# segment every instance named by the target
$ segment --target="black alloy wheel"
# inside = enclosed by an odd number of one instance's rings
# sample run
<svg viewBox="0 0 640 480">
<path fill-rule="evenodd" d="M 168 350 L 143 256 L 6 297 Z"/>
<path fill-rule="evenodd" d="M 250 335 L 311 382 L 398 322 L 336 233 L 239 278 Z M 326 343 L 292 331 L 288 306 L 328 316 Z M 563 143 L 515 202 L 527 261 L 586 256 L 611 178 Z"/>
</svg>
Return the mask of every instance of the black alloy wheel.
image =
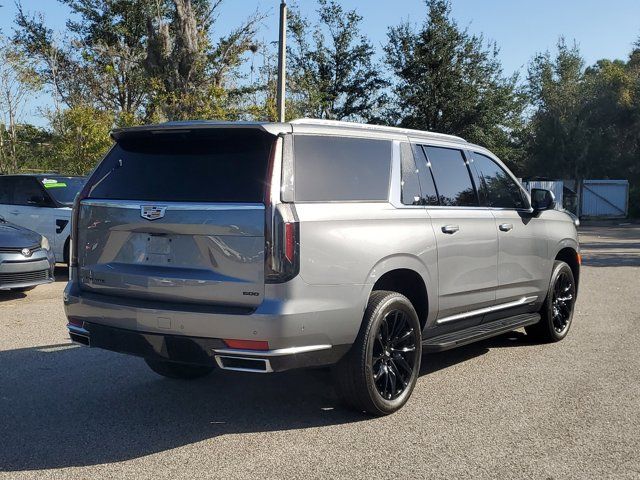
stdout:
<svg viewBox="0 0 640 480">
<path fill-rule="evenodd" d="M 418 336 L 408 319 L 408 315 L 401 310 L 391 310 L 384 317 L 380 323 L 375 338 L 372 355 L 372 376 L 378 392 L 383 399 L 393 400 L 399 397 L 409 384 L 412 378 L 416 364 L 415 359 Z"/>
<path fill-rule="evenodd" d="M 350 350 L 335 367 L 336 381 L 338 390 L 345 402 L 354 409 L 378 416 L 391 414 L 401 408 L 408 400 L 415 386 L 420 370 L 422 346 L 421 327 L 417 314 L 411 302 L 402 294 L 390 291 L 372 291 L 358 335 Z"/>
</svg>

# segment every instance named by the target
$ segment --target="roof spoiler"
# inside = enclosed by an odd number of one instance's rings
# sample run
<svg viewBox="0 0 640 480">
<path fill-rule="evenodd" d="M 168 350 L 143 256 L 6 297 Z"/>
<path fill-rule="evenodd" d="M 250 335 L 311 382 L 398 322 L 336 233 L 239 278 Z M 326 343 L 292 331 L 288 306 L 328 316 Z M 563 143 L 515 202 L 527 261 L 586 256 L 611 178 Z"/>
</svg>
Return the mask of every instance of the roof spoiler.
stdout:
<svg viewBox="0 0 640 480">
<path fill-rule="evenodd" d="M 270 134 L 275 135 L 282 133 L 290 133 L 292 129 L 291 125 L 287 123 L 251 122 L 231 122 L 209 121 L 183 121 L 181 122 L 172 122 L 115 129 L 111 131 L 111 138 L 116 141 L 131 136 L 138 134 L 160 135 L 166 133 L 173 133 L 188 132 L 196 130 L 203 130 L 224 128 L 229 129 L 258 129 Z"/>
</svg>

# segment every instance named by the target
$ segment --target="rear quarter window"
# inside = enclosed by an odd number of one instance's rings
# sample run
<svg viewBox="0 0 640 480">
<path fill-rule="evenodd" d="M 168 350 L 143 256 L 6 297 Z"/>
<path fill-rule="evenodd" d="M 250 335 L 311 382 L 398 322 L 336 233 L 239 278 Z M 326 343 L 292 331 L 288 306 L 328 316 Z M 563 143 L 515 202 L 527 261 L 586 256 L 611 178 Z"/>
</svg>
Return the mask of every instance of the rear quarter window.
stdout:
<svg viewBox="0 0 640 480">
<path fill-rule="evenodd" d="M 295 197 L 296 201 L 388 201 L 392 150 L 392 141 L 383 140 L 330 136 L 294 135 L 294 157 Z"/>
</svg>

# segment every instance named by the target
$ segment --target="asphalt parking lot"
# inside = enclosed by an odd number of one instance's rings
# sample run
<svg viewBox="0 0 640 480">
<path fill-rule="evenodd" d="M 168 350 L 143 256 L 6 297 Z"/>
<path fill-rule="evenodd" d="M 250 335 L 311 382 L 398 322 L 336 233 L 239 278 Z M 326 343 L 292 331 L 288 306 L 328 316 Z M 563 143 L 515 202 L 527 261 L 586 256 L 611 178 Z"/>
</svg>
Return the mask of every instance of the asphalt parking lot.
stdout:
<svg viewBox="0 0 640 480">
<path fill-rule="evenodd" d="M 171 381 L 154 375 L 140 359 L 69 344 L 61 300 L 66 272 L 59 270 L 59 281 L 24 294 L 0 293 L 0 478 L 394 478 L 534 478 L 538 479 L 640 478 L 640 225 L 582 228 L 584 263 L 576 314 L 568 339 L 553 345 L 530 344 L 521 331 L 456 350 L 423 357 L 422 375 L 410 402 L 398 414 L 374 420 L 342 408 L 333 392 L 327 371 L 295 372 L 269 376 L 220 372 L 198 382 Z"/>
</svg>

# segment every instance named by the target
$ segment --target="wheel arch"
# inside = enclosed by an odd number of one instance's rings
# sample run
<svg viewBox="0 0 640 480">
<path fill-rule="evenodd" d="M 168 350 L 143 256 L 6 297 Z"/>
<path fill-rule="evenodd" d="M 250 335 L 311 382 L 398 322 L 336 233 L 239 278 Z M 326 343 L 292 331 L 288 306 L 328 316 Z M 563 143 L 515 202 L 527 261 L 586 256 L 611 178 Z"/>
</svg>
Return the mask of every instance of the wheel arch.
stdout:
<svg viewBox="0 0 640 480">
<path fill-rule="evenodd" d="M 577 242 L 574 246 L 569 242 L 564 242 L 556 253 L 554 260 L 559 260 L 568 264 L 572 271 L 576 286 L 576 292 L 578 291 L 580 276 L 581 256 L 580 258 Z"/>
<path fill-rule="evenodd" d="M 397 292 L 402 294 L 410 300 L 416 311 L 422 328 L 424 328 L 430 315 L 438 306 L 434 302 L 437 297 L 436 292 L 431 291 L 436 283 L 431 280 L 429 271 L 423 263 L 416 257 L 405 255 L 401 255 L 384 258 L 370 271 L 369 278 L 371 286 L 370 293 L 379 290 L 388 290 Z"/>
</svg>

